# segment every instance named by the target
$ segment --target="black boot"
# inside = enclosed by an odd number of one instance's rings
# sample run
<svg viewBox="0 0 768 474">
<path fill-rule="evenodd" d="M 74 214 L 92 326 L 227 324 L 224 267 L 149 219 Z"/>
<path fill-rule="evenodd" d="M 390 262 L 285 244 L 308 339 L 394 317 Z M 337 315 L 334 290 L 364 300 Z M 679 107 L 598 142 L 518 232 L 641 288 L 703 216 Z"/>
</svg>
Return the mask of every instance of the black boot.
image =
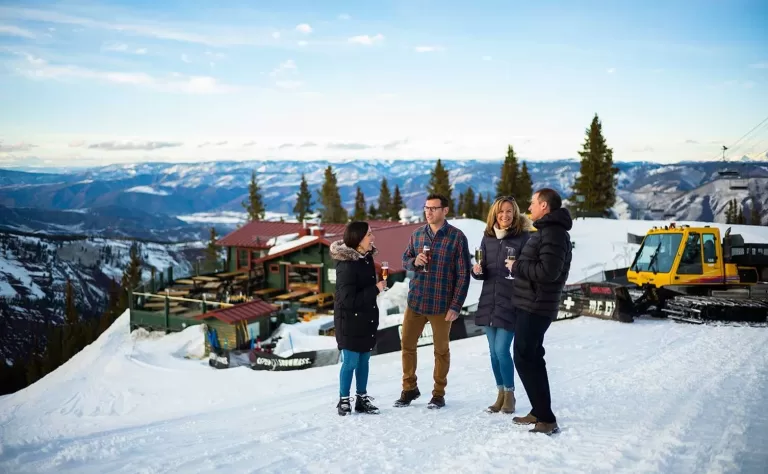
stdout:
<svg viewBox="0 0 768 474">
<path fill-rule="evenodd" d="M 420 392 L 418 386 L 412 390 L 403 390 L 401 393 L 401 397 L 395 402 L 394 407 L 404 407 L 409 406 L 412 401 L 420 397 Z"/>
<path fill-rule="evenodd" d="M 341 416 L 344 416 L 351 413 L 351 406 L 350 397 L 341 397 L 337 405 L 338 414 Z"/>
<path fill-rule="evenodd" d="M 379 414 L 379 409 L 370 402 L 374 399 L 366 394 L 357 394 L 356 399 L 355 408 L 355 412 L 369 414 Z"/>
</svg>

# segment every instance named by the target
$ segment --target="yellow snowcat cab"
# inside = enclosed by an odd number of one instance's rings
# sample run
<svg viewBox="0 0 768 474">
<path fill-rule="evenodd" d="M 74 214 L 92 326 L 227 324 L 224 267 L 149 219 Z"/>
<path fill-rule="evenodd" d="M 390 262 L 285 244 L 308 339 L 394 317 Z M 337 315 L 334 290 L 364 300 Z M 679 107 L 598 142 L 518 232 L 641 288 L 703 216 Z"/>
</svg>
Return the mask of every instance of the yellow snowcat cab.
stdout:
<svg viewBox="0 0 768 474">
<path fill-rule="evenodd" d="M 565 292 L 560 309 L 573 312 L 576 305 L 580 314 L 628 322 L 654 308 L 650 315 L 690 322 L 721 321 L 760 323 L 768 323 L 768 244 L 745 243 L 741 235 L 731 233 L 731 228 L 727 229 L 723 238 L 718 227 L 693 227 L 673 223 L 660 227 L 654 227 L 648 231 L 626 274 L 627 284 L 612 282 L 586 282 Z M 637 299 L 632 300 L 631 293 L 640 294 Z M 569 299 L 571 308 L 564 308 Z"/>
</svg>

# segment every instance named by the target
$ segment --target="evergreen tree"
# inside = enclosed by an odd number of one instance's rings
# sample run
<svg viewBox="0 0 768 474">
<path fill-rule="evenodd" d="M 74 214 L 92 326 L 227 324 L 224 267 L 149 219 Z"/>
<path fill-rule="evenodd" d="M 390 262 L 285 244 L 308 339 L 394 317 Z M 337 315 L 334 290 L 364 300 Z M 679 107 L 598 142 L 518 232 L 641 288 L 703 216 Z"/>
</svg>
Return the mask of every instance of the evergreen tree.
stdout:
<svg viewBox="0 0 768 474">
<path fill-rule="evenodd" d="M 370 204 L 369 208 L 368 209 L 368 218 L 372 220 L 377 219 L 378 215 L 378 212 L 376 208 L 373 204 Z"/>
<path fill-rule="evenodd" d="M 392 202 L 390 209 L 390 219 L 394 221 L 399 221 L 400 218 L 399 213 L 405 206 L 400 192 L 399 185 L 396 185 L 394 191 Z"/>
<path fill-rule="evenodd" d="M 476 208 L 477 208 L 477 219 L 482 220 L 486 220 L 488 212 L 486 208 L 487 204 L 482 195 L 481 192 L 478 197 Z"/>
<path fill-rule="evenodd" d="M 65 287 L 65 321 L 63 329 L 62 350 L 62 363 L 67 361 L 74 355 L 84 346 L 83 339 L 83 335 L 80 325 L 80 319 L 76 305 L 74 289 L 71 280 L 67 279 Z"/>
<path fill-rule="evenodd" d="M 762 225 L 761 219 L 762 209 L 761 203 L 756 195 L 752 194 L 750 197 L 751 204 L 750 207 L 750 225 Z"/>
<path fill-rule="evenodd" d="M 356 221 L 362 221 L 366 220 L 366 204 L 364 195 L 360 187 L 358 186 L 356 191 L 355 204 L 352 219 Z"/>
<path fill-rule="evenodd" d="M 475 197 L 475 193 L 472 187 L 468 187 L 464 196 L 464 209 L 463 213 L 465 214 L 467 218 L 474 219 L 478 218 L 478 210 Z"/>
<path fill-rule="evenodd" d="M 448 172 L 443 165 L 441 159 L 438 159 L 435 168 L 431 173 L 431 177 L 429 182 L 428 193 L 436 193 L 445 196 L 449 202 L 448 216 L 453 216 L 455 210 L 451 187 Z"/>
<path fill-rule="evenodd" d="M 312 207 L 313 205 L 311 192 L 309 190 L 304 174 L 302 174 L 300 186 L 297 196 L 296 203 L 293 210 L 299 222 L 304 222 L 307 215 L 312 213 Z"/>
<path fill-rule="evenodd" d="M 321 214 L 322 221 L 325 223 L 345 223 L 349 220 L 347 211 L 342 205 L 341 199 L 337 182 L 337 178 L 330 165 L 325 169 L 325 179 L 319 194 L 319 201 L 322 207 Z"/>
<path fill-rule="evenodd" d="M 205 264 L 207 268 L 211 269 L 215 269 L 218 261 L 218 249 L 216 243 L 217 238 L 215 228 L 211 226 L 210 231 L 210 236 L 209 241 L 206 247 L 205 254 Z"/>
<path fill-rule="evenodd" d="M 746 224 L 745 215 L 744 217 L 743 209 L 743 205 L 738 206 L 738 212 L 737 216 L 736 223 L 741 225 Z"/>
<path fill-rule="evenodd" d="M 736 217 L 735 200 L 729 200 L 725 212 L 725 224 L 734 224 L 736 219 L 734 218 Z"/>
<path fill-rule="evenodd" d="M 574 192 L 572 198 L 575 202 L 575 196 L 580 195 L 584 197 L 584 201 L 575 203 L 578 211 L 605 214 L 615 203 L 618 168 L 613 166 L 613 150 L 607 146 L 606 141 L 602 134 L 602 125 L 596 113 L 586 134 L 586 138 L 579 155 L 581 156 L 580 171 L 572 188 Z"/>
<path fill-rule="evenodd" d="M 463 192 L 460 192 L 459 195 L 457 205 L 457 212 L 458 216 L 465 216 L 466 209 L 465 202 L 465 196 Z"/>
<path fill-rule="evenodd" d="M 518 163 L 516 155 L 512 146 L 508 145 L 507 154 L 501 168 L 501 175 L 500 179 L 497 183 L 497 196 L 512 196 L 518 199 L 515 195 L 518 191 L 517 187 L 518 183 Z"/>
<path fill-rule="evenodd" d="M 120 308 L 128 308 L 128 292 L 134 290 L 141 282 L 141 271 L 142 263 L 138 249 L 135 243 L 130 247 L 130 261 L 124 271 L 121 282 L 119 305 Z"/>
<path fill-rule="evenodd" d="M 249 221 L 256 221 L 263 220 L 265 216 L 265 210 L 259 186 L 256 179 L 255 169 L 252 173 L 252 177 L 249 186 L 249 195 L 247 200 L 242 203 L 248 214 Z"/>
<path fill-rule="evenodd" d="M 26 365 L 26 379 L 27 385 L 31 385 L 41 378 L 44 374 L 42 372 L 42 363 L 39 357 L 32 355 Z"/>
<path fill-rule="evenodd" d="M 388 184 L 387 179 L 383 178 L 381 182 L 380 188 L 380 192 L 378 202 L 378 213 L 382 219 L 386 219 L 391 218 L 392 213 L 391 211 L 392 205 L 392 201 Z"/>
<path fill-rule="evenodd" d="M 530 205 L 533 192 L 533 183 L 527 166 L 527 162 L 523 161 L 519 177 L 515 198 L 522 213 L 526 213 Z"/>
</svg>

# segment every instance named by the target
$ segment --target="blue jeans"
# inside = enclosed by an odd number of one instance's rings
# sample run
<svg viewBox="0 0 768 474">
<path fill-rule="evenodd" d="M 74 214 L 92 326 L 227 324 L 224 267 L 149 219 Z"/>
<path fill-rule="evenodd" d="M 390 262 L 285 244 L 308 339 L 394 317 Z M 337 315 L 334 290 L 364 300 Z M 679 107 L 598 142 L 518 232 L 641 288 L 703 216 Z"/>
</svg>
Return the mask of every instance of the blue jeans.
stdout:
<svg viewBox="0 0 768 474">
<path fill-rule="evenodd" d="M 369 371 L 369 363 L 371 352 L 356 352 L 345 349 L 343 349 L 341 354 L 342 358 L 342 363 L 340 373 L 340 397 L 349 397 L 352 380 L 354 374 L 356 381 L 356 394 L 363 395 L 367 393 L 367 383 Z"/>
<path fill-rule="evenodd" d="M 503 388 L 507 391 L 514 391 L 514 364 L 511 352 L 511 347 L 514 336 L 514 332 L 499 328 L 486 325 L 485 330 L 489 345 L 491 362 L 493 372 L 496 382 L 496 384 L 499 389 Z"/>
</svg>

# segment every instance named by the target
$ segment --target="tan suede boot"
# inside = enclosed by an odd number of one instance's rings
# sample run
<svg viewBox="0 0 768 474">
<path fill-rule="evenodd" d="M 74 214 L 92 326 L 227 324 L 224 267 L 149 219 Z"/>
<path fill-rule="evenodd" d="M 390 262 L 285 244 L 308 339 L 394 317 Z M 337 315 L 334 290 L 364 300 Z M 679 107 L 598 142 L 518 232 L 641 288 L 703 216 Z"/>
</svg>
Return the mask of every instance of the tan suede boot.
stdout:
<svg viewBox="0 0 768 474">
<path fill-rule="evenodd" d="M 499 389 L 497 397 L 495 403 L 487 408 L 487 412 L 495 413 L 499 412 L 502 408 L 503 404 L 505 400 L 504 390 L 503 389 Z"/>
<path fill-rule="evenodd" d="M 514 413 L 515 410 L 516 400 L 514 395 L 514 391 L 504 391 L 504 396 L 503 403 L 501 407 L 501 411 L 506 414 Z"/>
<path fill-rule="evenodd" d="M 537 423 L 538 419 L 536 417 L 529 413 L 523 417 L 514 417 L 513 420 L 514 423 L 524 425 L 534 424 Z"/>
</svg>

